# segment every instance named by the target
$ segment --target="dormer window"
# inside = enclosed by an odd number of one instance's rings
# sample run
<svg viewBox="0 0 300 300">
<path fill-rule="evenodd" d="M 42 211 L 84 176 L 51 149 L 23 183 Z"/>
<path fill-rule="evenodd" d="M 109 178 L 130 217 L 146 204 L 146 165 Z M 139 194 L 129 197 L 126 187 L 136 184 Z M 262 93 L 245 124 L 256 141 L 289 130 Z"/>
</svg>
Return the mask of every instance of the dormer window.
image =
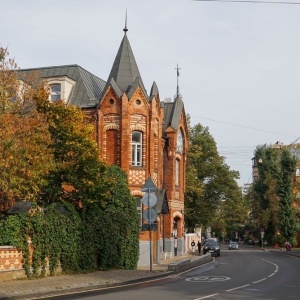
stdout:
<svg viewBox="0 0 300 300">
<path fill-rule="evenodd" d="M 62 76 L 60 77 L 53 77 L 47 78 L 47 82 L 49 87 L 50 92 L 49 99 L 50 101 L 55 102 L 59 100 L 61 100 L 67 103 L 70 101 L 70 97 L 72 96 L 72 91 L 76 83 L 75 81 L 66 76 Z"/>
<path fill-rule="evenodd" d="M 55 102 L 56 101 L 60 100 L 61 98 L 61 85 L 59 84 L 53 84 L 55 85 L 51 85 L 50 88 L 51 101 Z"/>
</svg>

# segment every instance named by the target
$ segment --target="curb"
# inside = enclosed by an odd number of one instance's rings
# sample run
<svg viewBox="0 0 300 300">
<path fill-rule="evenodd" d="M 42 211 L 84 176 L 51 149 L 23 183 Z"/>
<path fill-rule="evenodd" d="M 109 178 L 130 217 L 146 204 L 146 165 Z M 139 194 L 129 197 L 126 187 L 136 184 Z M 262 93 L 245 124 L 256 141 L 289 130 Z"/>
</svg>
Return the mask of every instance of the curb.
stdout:
<svg viewBox="0 0 300 300">
<path fill-rule="evenodd" d="M 213 257 L 209 254 L 204 254 L 206 255 L 203 255 L 193 259 L 189 259 L 177 262 L 172 263 L 168 265 L 168 271 L 176 272 L 185 270 L 198 266 L 200 266 L 209 262 L 213 261 Z"/>
<path fill-rule="evenodd" d="M 170 263 L 167 270 L 162 272 L 157 272 L 157 274 L 154 274 L 140 278 L 130 279 L 115 283 L 109 283 L 87 287 L 81 287 L 69 289 L 63 289 L 54 291 L 25 294 L 20 295 L 16 296 L 8 296 L 0 297 L 1 300 L 8 300 L 41 299 L 49 299 L 66 296 L 75 293 L 82 294 L 87 293 L 91 293 L 98 290 L 103 289 L 115 287 L 121 287 L 126 285 L 142 283 L 143 282 L 157 280 L 161 278 L 167 277 L 178 272 L 190 269 L 194 267 L 203 265 L 209 262 L 213 261 L 213 257 L 209 253 L 201 256 L 176 262 Z"/>
</svg>

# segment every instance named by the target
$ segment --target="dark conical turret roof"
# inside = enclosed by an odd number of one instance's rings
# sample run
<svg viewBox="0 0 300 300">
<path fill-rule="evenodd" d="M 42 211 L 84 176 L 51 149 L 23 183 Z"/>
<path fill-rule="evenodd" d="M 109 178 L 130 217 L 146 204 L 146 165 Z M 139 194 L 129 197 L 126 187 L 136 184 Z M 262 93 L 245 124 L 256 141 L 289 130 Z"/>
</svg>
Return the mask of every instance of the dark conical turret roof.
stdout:
<svg viewBox="0 0 300 300">
<path fill-rule="evenodd" d="M 127 93 L 135 81 L 138 76 L 143 89 L 144 87 L 138 67 L 135 59 L 126 33 L 127 31 L 124 30 L 125 34 L 123 38 L 121 43 L 110 73 L 107 83 L 109 83 L 111 80 L 113 78 L 121 90 L 123 92 Z"/>
</svg>

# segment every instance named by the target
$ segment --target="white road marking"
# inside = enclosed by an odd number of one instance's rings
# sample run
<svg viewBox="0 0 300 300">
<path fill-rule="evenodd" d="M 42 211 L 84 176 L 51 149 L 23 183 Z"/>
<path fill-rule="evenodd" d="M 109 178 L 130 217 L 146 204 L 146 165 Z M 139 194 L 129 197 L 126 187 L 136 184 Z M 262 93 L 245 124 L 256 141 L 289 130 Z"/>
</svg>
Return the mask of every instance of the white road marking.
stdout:
<svg viewBox="0 0 300 300">
<path fill-rule="evenodd" d="M 226 290 L 226 292 L 230 292 L 236 290 L 241 289 L 250 285 L 251 284 L 244 284 L 246 285 L 239 286 L 235 288 L 228 290 Z"/>
<path fill-rule="evenodd" d="M 193 300 L 198 300 L 210 298 L 218 295 L 218 293 L 210 295 L 195 299 Z"/>
<path fill-rule="evenodd" d="M 225 291 L 228 292 L 239 289 L 249 286 L 251 285 L 249 284 L 246 285 L 234 288 L 227 290 Z"/>
<path fill-rule="evenodd" d="M 267 279 L 268 278 L 265 278 L 261 279 L 257 281 L 253 282 L 255 284 L 263 281 Z"/>
</svg>

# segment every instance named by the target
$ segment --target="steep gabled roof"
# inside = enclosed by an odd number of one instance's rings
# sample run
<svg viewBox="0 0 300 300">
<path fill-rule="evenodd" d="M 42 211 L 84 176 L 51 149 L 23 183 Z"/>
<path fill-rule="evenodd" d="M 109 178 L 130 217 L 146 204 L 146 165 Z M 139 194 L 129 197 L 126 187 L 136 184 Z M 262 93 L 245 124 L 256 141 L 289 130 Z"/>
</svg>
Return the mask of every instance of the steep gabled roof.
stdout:
<svg viewBox="0 0 300 300">
<path fill-rule="evenodd" d="M 177 130 L 181 119 L 182 110 L 184 106 L 183 102 L 180 96 L 177 96 L 177 97 L 174 102 L 164 102 L 163 107 L 164 105 L 164 116 L 165 120 L 164 125 L 164 131 L 169 127 L 174 128 L 172 129 Z"/>
<path fill-rule="evenodd" d="M 151 86 L 150 96 L 159 96 L 159 93 L 157 85 L 155 81 L 154 80 L 152 87 Z"/>
<path fill-rule="evenodd" d="M 154 208 L 158 215 L 159 214 L 169 214 L 169 207 L 166 194 L 166 190 L 164 189 L 160 189 L 162 190 L 157 190 L 155 193 L 157 197 L 157 202 Z"/>
<path fill-rule="evenodd" d="M 68 104 L 72 104 L 82 108 L 96 106 L 98 103 L 106 82 L 100 78 L 87 71 L 78 65 L 74 64 L 75 65 L 68 65 L 47 67 L 26 69 L 22 69 L 18 71 L 21 78 L 24 73 L 37 71 L 41 73 L 41 77 L 45 79 L 48 78 L 62 77 L 65 76 L 75 81 L 74 87 L 68 100 Z"/>
<path fill-rule="evenodd" d="M 115 78 L 114 79 L 122 91 L 127 93 L 131 86 L 137 77 L 141 78 L 139 70 L 131 48 L 126 32 L 125 33 L 121 43 L 117 54 L 110 73 L 108 80 L 109 82 L 111 78 Z"/>
<path fill-rule="evenodd" d="M 107 86 L 103 89 L 106 90 L 112 79 L 113 79 L 123 93 L 126 93 L 129 99 L 131 97 L 138 85 L 140 85 L 146 97 L 148 97 L 138 67 L 131 47 L 126 33 L 128 29 L 124 29 L 125 33 L 121 43 L 112 67 L 110 74 L 107 81 Z"/>
</svg>

